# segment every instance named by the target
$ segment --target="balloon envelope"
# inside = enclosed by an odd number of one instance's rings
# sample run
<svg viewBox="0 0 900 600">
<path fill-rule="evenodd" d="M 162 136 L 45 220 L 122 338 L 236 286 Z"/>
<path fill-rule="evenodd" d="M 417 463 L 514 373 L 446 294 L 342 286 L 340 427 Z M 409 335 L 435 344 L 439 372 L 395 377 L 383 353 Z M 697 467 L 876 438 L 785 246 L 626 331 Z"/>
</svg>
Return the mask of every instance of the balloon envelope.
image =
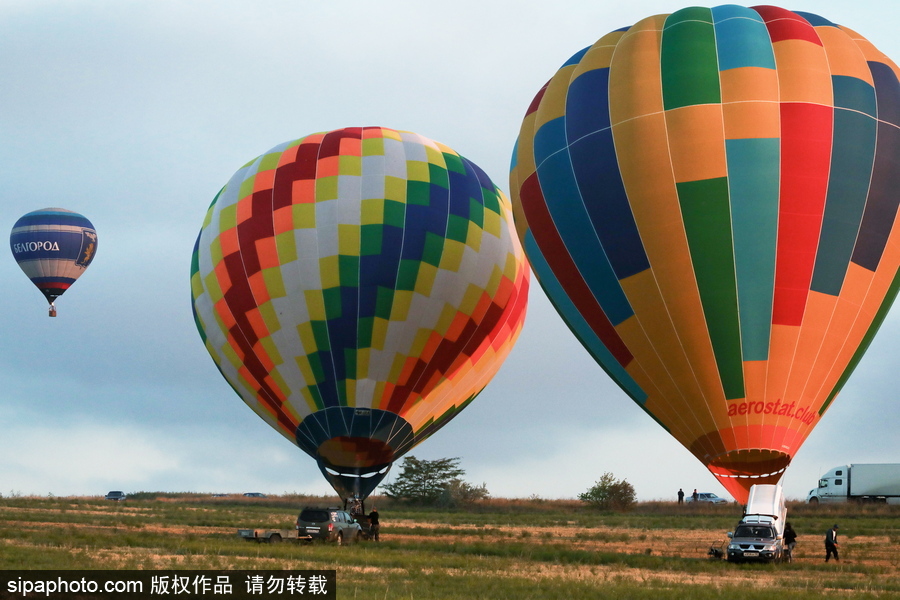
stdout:
<svg viewBox="0 0 900 600">
<path fill-rule="evenodd" d="M 896 222 L 900 184 L 900 90 L 897 66 L 858 34 L 815 15 L 770 7 L 718 6 L 654 16 L 609 34 L 571 58 L 535 97 L 523 122 L 511 168 L 511 192 L 518 231 L 539 281 L 573 332 L 620 387 L 710 469 L 737 499 L 743 502 L 752 483 L 775 483 L 852 372 L 894 299 L 900 252 Z"/>
<path fill-rule="evenodd" d="M 447 147 L 413 133 L 368 126 L 318 133 L 276 147 L 241 168 L 212 202 L 194 250 L 191 278 L 194 313 L 201 337 L 225 379 L 258 415 L 316 460 L 322 472 L 342 498 L 365 498 L 383 478 L 392 462 L 447 423 L 481 391 L 501 365 L 518 336 L 526 313 L 528 267 L 514 232 L 509 201 L 479 168 Z"/>
<path fill-rule="evenodd" d="M 47 208 L 28 213 L 20 218 L 13 227 L 10 238 L 10 248 L 19 266 L 44 295 L 52 307 L 55 300 L 71 287 L 91 263 L 96 253 L 98 239 L 96 230 L 87 218 L 75 212 L 61 208 Z M 51 308 L 51 316 L 56 313 Z"/>
</svg>

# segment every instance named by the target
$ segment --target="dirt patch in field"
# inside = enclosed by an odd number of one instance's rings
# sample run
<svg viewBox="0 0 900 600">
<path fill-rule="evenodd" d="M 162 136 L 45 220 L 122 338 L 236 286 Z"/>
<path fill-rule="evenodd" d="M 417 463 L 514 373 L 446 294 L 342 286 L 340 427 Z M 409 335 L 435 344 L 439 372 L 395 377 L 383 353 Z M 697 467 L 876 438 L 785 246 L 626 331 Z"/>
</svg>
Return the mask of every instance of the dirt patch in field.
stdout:
<svg viewBox="0 0 900 600">
<path fill-rule="evenodd" d="M 390 544 L 390 565 L 359 564 L 379 555 L 376 545 L 367 545 L 365 549 L 339 549 L 338 554 L 310 552 L 293 546 L 293 550 L 260 544 L 232 545 L 238 534 L 235 527 L 168 525 L 156 519 L 129 519 L 154 513 L 149 508 L 99 505 L 95 507 L 31 508 L 0 507 L 0 516 L 18 516 L 18 520 L 4 522 L 8 529 L 24 531 L 77 530 L 116 531 L 116 535 L 97 535 L 107 542 L 106 547 L 64 546 L 66 552 L 91 559 L 107 568 L 239 568 L 262 569 L 307 568 L 336 569 L 352 581 L 355 573 L 364 574 L 367 581 L 380 574 L 387 578 L 430 571 L 463 577 L 479 576 L 536 581 L 552 579 L 590 583 L 651 583 L 658 586 L 750 586 L 769 589 L 775 594 L 782 589 L 846 590 L 848 583 L 856 583 L 858 590 L 864 590 L 873 570 L 847 568 L 856 565 L 879 568 L 877 577 L 887 583 L 897 582 L 900 571 L 900 551 L 888 535 L 843 537 L 841 564 L 821 566 L 824 554 L 820 535 L 801 535 L 795 555 L 797 562 L 809 564 L 805 569 L 747 569 L 725 564 L 706 567 L 690 561 L 705 561 L 710 546 L 727 544 L 725 532 L 700 529 L 645 529 L 618 527 L 580 527 L 576 522 L 547 526 L 449 524 L 398 519 L 385 521 L 382 538 Z M 526 551 L 472 554 L 448 567 L 434 566 L 440 559 L 423 568 L 421 560 L 405 561 L 405 553 L 433 552 L 441 558 L 444 549 L 432 550 L 436 545 L 497 544 L 539 546 L 544 545 L 614 556 L 595 561 L 583 554 L 561 560 L 533 558 Z M 92 519 L 95 523 L 48 522 L 61 512 L 78 515 L 103 515 L 112 519 Z M 41 547 L 41 538 L 32 534 L 29 539 L 0 539 L 0 547 Z M 144 533 L 173 538 L 148 542 L 144 547 L 129 546 L 129 539 Z M 286 522 L 284 511 L 254 516 L 254 524 Z M 640 555 L 690 560 L 646 561 L 632 558 Z M 177 539 L 192 540 L 181 552 Z M 230 548 L 220 557 L 219 547 Z M 335 556 L 343 557 L 340 563 L 334 562 Z"/>
<path fill-rule="evenodd" d="M 132 530 L 138 532 L 157 533 L 169 535 L 184 536 L 191 535 L 200 536 L 216 534 L 236 534 L 236 529 L 229 527 L 199 526 L 169 526 L 154 524 L 143 524 L 139 526 L 119 525 L 104 525 L 84 523 L 66 523 L 31 521 L 3 521 L 7 526 L 14 526 L 26 530 L 34 530 L 39 531 L 54 528 L 118 531 Z"/>
<path fill-rule="evenodd" d="M 565 544 L 572 549 L 623 554 L 642 554 L 667 557 L 686 558 L 707 557 L 710 548 L 714 546 L 724 549 L 728 540 L 724 533 L 705 530 L 667 529 L 640 530 L 610 527 L 598 528 L 580 528 L 568 526 L 551 526 L 543 527 L 450 525 L 417 521 L 397 520 L 385 525 L 382 536 L 397 535 L 409 540 L 469 543 L 497 540 L 526 542 L 530 544 Z M 856 561 L 854 555 L 865 548 L 865 565 L 896 569 L 900 564 L 900 552 L 887 536 L 856 536 L 843 538 L 842 545 L 844 564 L 851 564 Z M 818 536 L 801 536 L 794 555 L 797 562 L 822 562 L 824 558 L 824 546 Z M 410 531 L 424 529 L 439 531 L 453 530 L 461 533 L 443 534 L 424 534 Z"/>
<path fill-rule="evenodd" d="M 72 504 L 67 507 L 42 508 L 34 507 L 0 506 L 0 512 L 32 513 L 37 514 L 47 513 L 60 514 L 78 514 L 110 516 L 123 514 L 136 515 L 147 515 L 153 513 L 153 509 L 145 507 L 121 506 L 114 510 L 104 509 L 88 509 L 82 508 L 75 504 Z"/>
<path fill-rule="evenodd" d="M 723 533 L 704 530 L 669 529 L 638 530 L 627 528 L 606 527 L 600 528 L 581 528 L 574 526 L 533 526 L 491 525 L 486 527 L 468 524 L 454 525 L 408 520 L 396 520 L 385 524 L 381 534 L 384 538 L 415 542 L 467 543 L 518 542 L 533 545 L 564 545 L 568 548 L 601 553 L 642 555 L 682 558 L 706 558 L 712 545 L 723 549 L 728 539 Z M 6 521 L 7 524 L 29 530 L 40 530 L 58 527 L 114 531 L 131 530 L 138 532 L 185 537 L 189 536 L 236 535 L 236 529 L 231 527 L 174 525 L 155 523 L 104 525 L 84 523 L 59 523 L 39 521 Z M 888 536 L 857 536 L 844 538 L 842 545 L 844 564 L 851 564 L 856 561 L 854 554 L 865 554 L 865 565 L 894 569 L 900 568 L 900 553 Z M 824 550 L 817 536 L 801 536 L 795 552 L 795 560 L 799 562 L 821 562 L 824 557 Z M 88 511 L 72 511 L 72 513 L 107 514 L 107 511 Z M 50 509 L 28 509 L 28 512 L 55 512 Z M 436 533 L 420 533 L 424 530 Z"/>
</svg>

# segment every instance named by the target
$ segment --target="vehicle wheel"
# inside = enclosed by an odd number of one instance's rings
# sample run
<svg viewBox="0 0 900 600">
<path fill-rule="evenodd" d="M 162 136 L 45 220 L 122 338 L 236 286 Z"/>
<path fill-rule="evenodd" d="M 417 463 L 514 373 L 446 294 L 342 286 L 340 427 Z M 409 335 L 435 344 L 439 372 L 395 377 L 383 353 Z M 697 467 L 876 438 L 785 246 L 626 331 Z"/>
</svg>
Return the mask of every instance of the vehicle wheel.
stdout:
<svg viewBox="0 0 900 600">
<path fill-rule="evenodd" d="M 363 539 L 363 534 L 361 531 L 357 531 L 356 535 L 355 536 L 355 541 L 356 543 L 360 543 Z"/>
<path fill-rule="evenodd" d="M 819 499 L 816 497 L 814 497 L 809 500 L 809 505 L 813 506 L 817 506 L 819 503 Z"/>
<path fill-rule="evenodd" d="M 336 540 L 336 545 L 341 546 L 343 545 L 343 532 L 339 532 L 337 535 Z"/>
<path fill-rule="evenodd" d="M 282 541 L 282 537 L 278 534 L 273 534 L 268 538 L 268 542 L 271 544 L 281 543 Z"/>
</svg>

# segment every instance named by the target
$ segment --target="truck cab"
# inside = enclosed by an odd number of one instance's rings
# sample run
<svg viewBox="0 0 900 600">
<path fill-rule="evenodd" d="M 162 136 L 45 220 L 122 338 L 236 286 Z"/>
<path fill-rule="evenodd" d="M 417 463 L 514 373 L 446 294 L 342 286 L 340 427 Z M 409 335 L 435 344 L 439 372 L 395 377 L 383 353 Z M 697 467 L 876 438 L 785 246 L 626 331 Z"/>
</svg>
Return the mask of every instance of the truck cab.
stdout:
<svg viewBox="0 0 900 600">
<path fill-rule="evenodd" d="M 848 494 L 849 472 L 847 466 L 840 466 L 831 469 L 819 479 L 817 488 L 810 490 L 806 502 L 812 504 L 841 502 L 846 501 Z"/>
</svg>

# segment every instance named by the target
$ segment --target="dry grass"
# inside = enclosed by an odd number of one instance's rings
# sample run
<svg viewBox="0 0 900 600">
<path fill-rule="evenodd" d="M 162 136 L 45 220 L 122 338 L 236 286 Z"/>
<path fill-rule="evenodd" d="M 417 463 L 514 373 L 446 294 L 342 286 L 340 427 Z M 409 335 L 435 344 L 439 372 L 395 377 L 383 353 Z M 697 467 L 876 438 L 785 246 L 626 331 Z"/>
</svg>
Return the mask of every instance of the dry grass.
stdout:
<svg viewBox="0 0 900 600">
<path fill-rule="evenodd" d="M 390 597 L 399 589 L 416 598 L 468 597 L 487 583 L 498 586 L 490 598 L 515 597 L 536 585 L 551 590 L 571 590 L 570 600 L 589 596 L 599 586 L 618 590 L 619 597 L 649 597 L 660 590 L 691 591 L 692 597 L 715 597 L 716 591 L 738 589 L 808 598 L 825 594 L 860 597 L 900 597 L 900 507 L 844 507 L 816 512 L 797 505 L 790 514 L 801 536 L 793 565 L 732 565 L 707 559 L 709 544 L 725 542 L 725 532 L 734 524 L 735 507 L 711 507 L 689 512 L 665 503 L 646 503 L 627 515 L 593 513 L 576 501 L 490 500 L 471 510 L 442 511 L 415 509 L 377 500 L 383 520 L 383 543 L 344 548 L 321 545 L 271 545 L 246 543 L 236 537 L 236 528 L 273 523 L 289 528 L 299 505 L 332 503 L 299 498 L 244 498 L 165 497 L 115 505 L 96 499 L 0 499 L 0 568 L 19 568 L 10 562 L 18 555 L 47 557 L 37 568 L 128 568 L 157 569 L 188 568 L 268 569 L 331 568 L 338 570 L 339 596 Z M 826 523 L 839 520 L 845 523 L 841 563 L 824 565 L 821 539 Z M 436 581 L 458 587 L 458 595 L 429 587 Z"/>
</svg>

